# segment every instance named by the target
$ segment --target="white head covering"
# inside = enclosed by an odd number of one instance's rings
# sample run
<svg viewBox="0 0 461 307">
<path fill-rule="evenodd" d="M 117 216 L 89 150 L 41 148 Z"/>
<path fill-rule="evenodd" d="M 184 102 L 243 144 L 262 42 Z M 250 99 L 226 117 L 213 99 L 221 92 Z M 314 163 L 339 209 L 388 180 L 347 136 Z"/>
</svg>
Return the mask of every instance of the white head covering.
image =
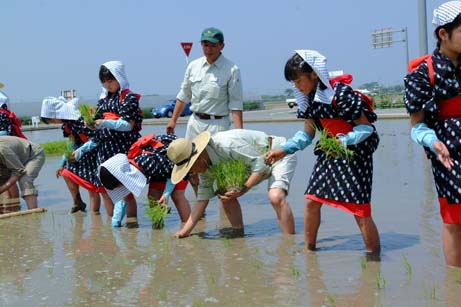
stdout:
<svg viewBox="0 0 461 307">
<path fill-rule="evenodd" d="M 7 95 L 4 92 L 0 91 L 0 107 L 6 106 L 6 108 L 9 108 L 8 102 L 9 104 L 9 99 Z"/>
<path fill-rule="evenodd" d="M 78 98 L 74 98 L 68 102 L 64 97 L 60 96 L 61 97 L 47 97 L 43 99 L 42 104 L 41 113 L 41 117 L 53 119 L 70 120 L 75 120 L 79 119 L 81 115 L 77 107 L 79 102 Z"/>
<path fill-rule="evenodd" d="M 327 104 L 331 104 L 334 96 L 334 91 L 333 91 L 329 82 L 329 75 L 327 67 L 327 59 L 323 55 L 318 52 L 314 50 L 295 50 L 296 53 L 303 58 L 303 60 L 311 66 L 322 82 L 326 86 L 326 90 L 321 90 L 319 86 L 318 87 L 315 94 L 314 100 L 323 103 Z"/>
<path fill-rule="evenodd" d="M 110 61 L 103 64 L 112 74 L 116 79 L 120 85 L 120 91 L 122 91 L 129 88 L 129 84 L 128 80 L 126 76 L 124 65 L 121 61 Z"/>
<path fill-rule="evenodd" d="M 147 180 L 143 173 L 130 163 L 126 154 L 119 153 L 104 162 L 99 166 L 104 166 L 114 177 L 122 183 L 122 186 L 112 189 L 114 190 L 105 189 L 111 199 L 115 203 L 121 200 L 131 192 L 137 197 L 140 195 L 144 187 L 146 186 Z M 98 172 L 99 175 L 99 169 Z"/>
<path fill-rule="evenodd" d="M 435 27 L 437 27 L 442 26 L 451 22 L 461 13 L 461 1 L 450 1 L 441 5 L 433 11 L 433 18 L 432 22 Z"/>
</svg>

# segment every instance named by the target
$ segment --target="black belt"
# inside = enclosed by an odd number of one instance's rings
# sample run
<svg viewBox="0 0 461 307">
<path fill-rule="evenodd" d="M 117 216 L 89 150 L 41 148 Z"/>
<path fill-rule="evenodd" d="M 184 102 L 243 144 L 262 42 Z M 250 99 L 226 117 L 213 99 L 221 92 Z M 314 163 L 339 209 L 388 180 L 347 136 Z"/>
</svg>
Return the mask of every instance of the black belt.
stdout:
<svg viewBox="0 0 461 307">
<path fill-rule="evenodd" d="M 225 117 L 226 116 L 212 115 L 201 113 L 194 113 L 197 117 L 204 120 L 217 119 L 221 119 Z"/>
</svg>

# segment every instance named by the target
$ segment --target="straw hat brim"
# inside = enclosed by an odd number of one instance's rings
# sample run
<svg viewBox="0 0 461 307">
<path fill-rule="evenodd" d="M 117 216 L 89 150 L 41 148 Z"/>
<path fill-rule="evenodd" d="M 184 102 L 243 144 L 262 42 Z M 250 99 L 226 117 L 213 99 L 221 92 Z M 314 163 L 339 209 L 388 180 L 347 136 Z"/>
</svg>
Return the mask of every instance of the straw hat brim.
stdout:
<svg viewBox="0 0 461 307">
<path fill-rule="evenodd" d="M 171 178 L 172 184 L 176 184 L 183 180 L 186 176 L 200 155 L 206 147 L 211 139 L 211 134 L 207 131 L 201 133 L 191 141 L 195 144 L 196 153 L 191 157 L 189 161 L 183 164 L 179 165 L 174 165 L 172 172 Z"/>
</svg>

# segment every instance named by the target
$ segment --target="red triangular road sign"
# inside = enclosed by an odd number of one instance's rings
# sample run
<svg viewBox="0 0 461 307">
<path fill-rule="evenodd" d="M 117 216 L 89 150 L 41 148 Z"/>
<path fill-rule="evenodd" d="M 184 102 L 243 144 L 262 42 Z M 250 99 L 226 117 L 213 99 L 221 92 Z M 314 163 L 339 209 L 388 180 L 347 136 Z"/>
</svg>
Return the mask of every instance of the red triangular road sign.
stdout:
<svg viewBox="0 0 461 307">
<path fill-rule="evenodd" d="M 188 57 L 192 48 L 192 44 L 194 43 L 190 42 L 181 42 L 181 45 L 187 57 Z"/>
</svg>

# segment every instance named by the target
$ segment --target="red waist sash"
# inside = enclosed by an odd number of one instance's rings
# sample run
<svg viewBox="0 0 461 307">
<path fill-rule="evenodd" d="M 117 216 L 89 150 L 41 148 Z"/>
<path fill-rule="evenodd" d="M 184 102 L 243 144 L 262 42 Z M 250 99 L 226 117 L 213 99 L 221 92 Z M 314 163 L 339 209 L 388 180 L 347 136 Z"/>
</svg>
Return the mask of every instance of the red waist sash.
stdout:
<svg viewBox="0 0 461 307">
<path fill-rule="evenodd" d="M 340 118 L 335 118 L 331 119 L 325 118 L 324 119 L 320 119 L 320 121 L 323 127 L 328 134 L 328 135 L 332 137 L 336 137 L 337 134 L 346 134 L 351 131 L 353 130 L 353 125 Z"/>
<path fill-rule="evenodd" d="M 446 100 L 441 101 L 437 103 L 439 108 L 439 114 L 438 119 L 440 120 L 444 120 L 452 118 L 461 117 L 461 96 L 457 96 Z"/>
</svg>

